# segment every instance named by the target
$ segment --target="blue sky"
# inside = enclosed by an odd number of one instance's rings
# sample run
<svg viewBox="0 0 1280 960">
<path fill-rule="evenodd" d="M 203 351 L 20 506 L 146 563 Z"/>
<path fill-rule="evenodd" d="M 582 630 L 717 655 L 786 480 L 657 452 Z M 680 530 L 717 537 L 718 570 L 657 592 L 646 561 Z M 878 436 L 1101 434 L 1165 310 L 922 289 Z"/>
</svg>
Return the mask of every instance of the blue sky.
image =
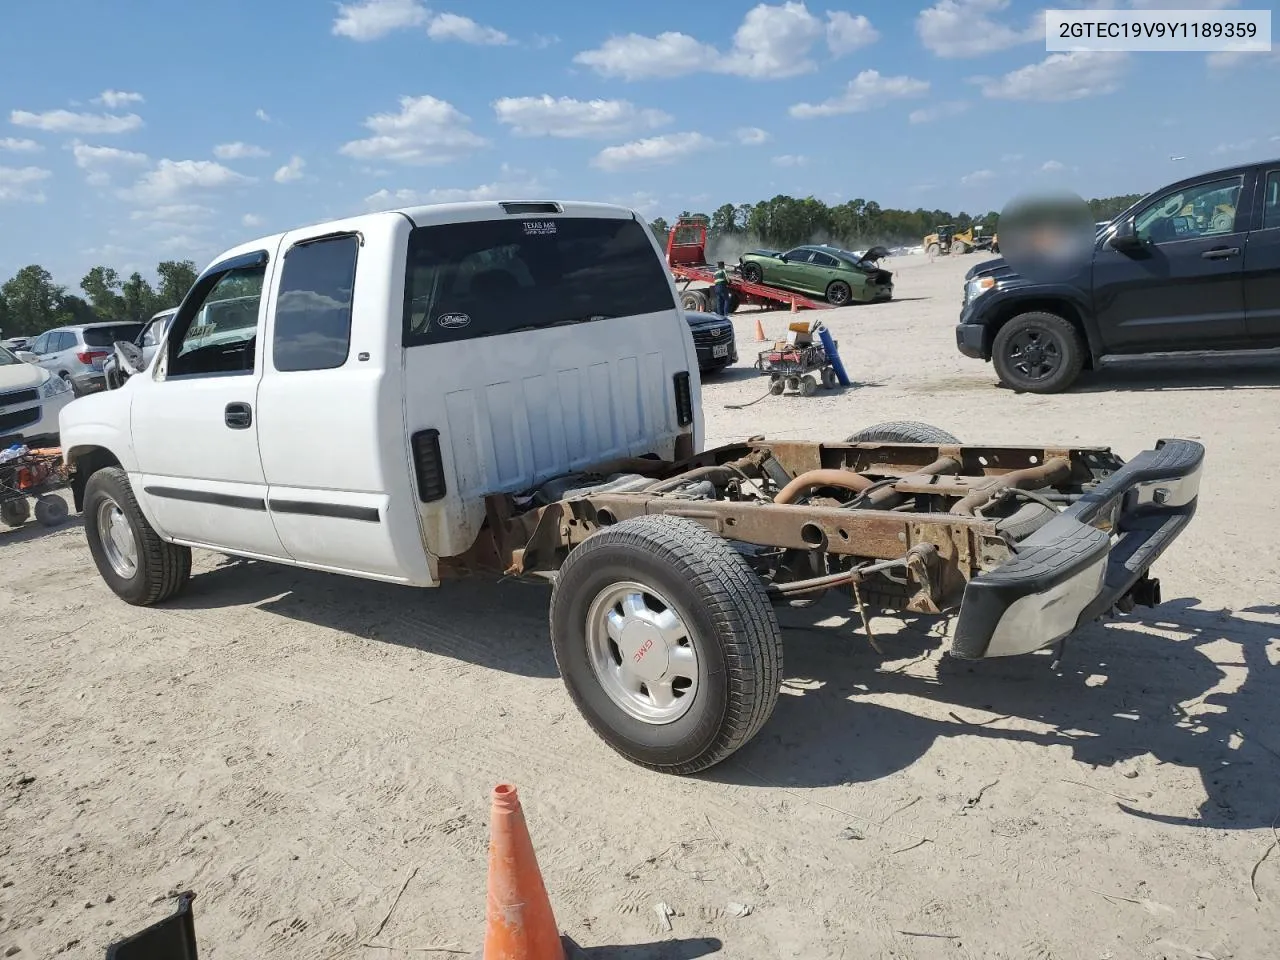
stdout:
<svg viewBox="0 0 1280 960">
<path fill-rule="evenodd" d="M 997 210 L 1018 190 L 1055 186 L 1094 196 L 1146 190 L 1183 174 L 1280 152 L 1280 122 L 1270 105 L 1280 85 L 1276 54 L 1046 54 L 1038 4 L 1019 0 L 903 0 L 800 2 L 543 0 L 535 4 L 496 0 L 217 0 L 197 5 L 155 1 L 47 0 L 6 6 L 0 55 L 0 280 L 27 263 L 40 262 L 70 288 L 96 262 L 149 275 L 157 260 L 191 258 L 201 266 L 226 247 L 276 230 L 373 209 L 437 200 L 530 196 L 621 201 L 652 217 L 786 193 L 837 202 L 859 196 L 891 207 Z M 1236 0 L 1114 0 L 1089 6 L 1233 8 Z"/>
</svg>

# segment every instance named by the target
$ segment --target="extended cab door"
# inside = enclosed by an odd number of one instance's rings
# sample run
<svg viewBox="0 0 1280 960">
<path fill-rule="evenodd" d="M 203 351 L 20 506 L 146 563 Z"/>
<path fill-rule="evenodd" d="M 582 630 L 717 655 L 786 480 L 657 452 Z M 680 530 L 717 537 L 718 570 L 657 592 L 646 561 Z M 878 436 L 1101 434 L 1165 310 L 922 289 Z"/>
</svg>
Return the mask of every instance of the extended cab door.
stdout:
<svg viewBox="0 0 1280 960">
<path fill-rule="evenodd" d="M 1093 285 L 1095 312 L 1106 352 L 1133 353 L 1224 348 L 1245 340 L 1243 256 L 1248 227 L 1251 186 L 1242 174 L 1171 188 L 1135 215 L 1135 230 L 1142 243 L 1136 249 L 1115 250 L 1104 233 L 1094 256 Z"/>
<path fill-rule="evenodd" d="M 180 542 L 227 552 L 272 559 L 288 559 L 266 510 L 266 485 L 258 450 L 256 397 L 263 361 L 257 347 L 265 319 L 262 292 L 273 250 L 253 250 L 216 264 L 199 279 L 179 309 L 152 375 L 131 377 L 124 388 L 131 392 L 131 428 L 140 477 L 131 479 L 155 526 L 164 534 Z"/>
<path fill-rule="evenodd" d="M 406 247 L 410 224 L 403 216 L 386 214 L 312 228 L 284 235 L 270 299 L 262 381 L 258 393 L 259 442 L 268 491 L 268 509 L 278 535 L 292 559 L 301 566 L 424 586 L 433 583 L 422 541 L 404 431 L 404 399 L 400 384 L 400 341 Z"/>
<path fill-rule="evenodd" d="M 1249 235 L 1245 251 L 1244 274 L 1245 322 L 1252 346 L 1280 346 L 1280 166 L 1261 172 L 1259 201 L 1255 205 L 1254 228 Z"/>
</svg>

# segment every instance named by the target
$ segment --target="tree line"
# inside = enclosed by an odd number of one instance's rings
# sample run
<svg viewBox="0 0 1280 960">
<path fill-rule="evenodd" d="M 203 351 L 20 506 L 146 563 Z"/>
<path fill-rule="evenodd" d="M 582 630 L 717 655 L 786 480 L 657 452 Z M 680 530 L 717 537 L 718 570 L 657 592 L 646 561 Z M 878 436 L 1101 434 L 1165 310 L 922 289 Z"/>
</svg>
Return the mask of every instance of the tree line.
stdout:
<svg viewBox="0 0 1280 960">
<path fill-rule="evenodd" d="M 829 241 L 845 247 L 865 247 L 874 243 L 892 245 L 917 245 L 940 225 L 954 224 L 960 231 L 979 224 L 988 235 L 998 229 L 999 212 L 994 211 L 978 214 L 940 210 L 882 208 L 878 203 L 859 198 L 834 206 L 812 197 L 799 198 L 779 195 L 753 204 L 723 204 L 710 213 L 683 211 L 679 217 L 702 217 L 708 224 L 710 233 L 716 238 L 749 237 L 754 243 L 783 248 L 805 243 Z M 1141 193 L 1089 200 L 1095 221 L 1110 219 L 1141 198 Z M 650 222 L 653 230 L 664 243 L 670 226 L 663 217 Z"/>
<path fill-rule="evenodd" d="M 71 324 L 111 321 L 143 322 L 160 310 L 178 305 L 197 277 L 196 265 L 190 260 L 174 261 L 161 261 L 156 268 L 157 282 L 154 286 L 137 271 L 123 279 L 114 268 L 95 265 L 81 280 L 76 294 L 55 282 L 49 271 L 38 265 L 26 265 L 0 286 L 0 333 L 5 337 L 32 337 L 50 328 Z"/>
<path fill-rule="evenodd" d="M 995 210 L 976 215 L 963 211 L 882 208 L 878 203 L 859 198 L 833 206 L 812 197 L 798 198 L 782 195 L 752 204 L 723 204 L 709 214 L 684 211 L 679 216 L 701 216 L 708 222 L 711 235 L 721 243 L 739 241 L 784 248 L 807 242 L 831 242 L 850 248 L 876 244 L 917 245 L 941 224 L 953 224 L 960 230 L 980 224 L 988 234 L 997 230 L 999 215 Z M 80 281 L 77 294 L 56 283 L 48 271 L 39 265 L 27 265 L 0 286 L 0 332 L 4 337 L 33 336 L 51 328 L 68 324 L 107 321 L 143 322 L 158 311 L 177 305 L 198 276 L 195 265 L 191 260 L 159 262 L 154 286 L 137 271 L 124 279 L 113 267 L 93 266 Z M 1110 219 L 1139 199 L 1139 194 L 1089 200 L 1095 220 Z M 650 225 L 664 244 L 670 225 L 661 217 Z"/>
</svg>

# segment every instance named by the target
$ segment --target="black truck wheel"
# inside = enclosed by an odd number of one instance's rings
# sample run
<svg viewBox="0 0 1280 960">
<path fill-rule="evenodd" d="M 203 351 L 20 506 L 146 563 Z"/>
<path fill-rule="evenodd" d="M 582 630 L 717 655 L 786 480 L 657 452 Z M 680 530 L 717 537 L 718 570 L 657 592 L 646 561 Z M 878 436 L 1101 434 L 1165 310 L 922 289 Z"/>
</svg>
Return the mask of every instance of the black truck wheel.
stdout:
<svg viewBox="0 0 1280 960">
<path fill-rule="evenodd" d="M 845 443 L 871 442 L 904 443 L 960 444 L 960 440 L 948 432 L 930 424 L 912 421 L 889 421 L 863 428 L 846 438 Z"/>
<path fill-rule="evenodd" d="M 86 534 L 91 554 L 104 581 L 120 598 L 133 605 L 146 606 L 167 600 L 181 591 L 189 580 L 192 555 L 189 548 L 168 543 L 161 539 L 142 514 L 124 470 L 118 467 L 108 467 L 95 472 L 87 481 L 83 504 Z"/>
<path fill-rule="evenodd" d="M 769 718 L 778 697 L 782 666 L 782 642 L 779 627 L 763 584 L 738 551 L 691 519 L 662 516 L 644 516 L 601 530 L 572 551 L 558 574 L 551 601 L 550 626 L 556 661 L 571 698 L 595 732 L 620 754 L 636 764 L 667 773 L 691 774 L 718 764 L 751 739 Z"/>
<path fill-rule="evenodd" d="M 22 526 L 30 517 L 30 506 L 26 496 L 16 496 L 11 498 L 0 501 L 0 521 L 9 526 L 14 527 Z"/>
<path fill-rule="evenodd" d="M 1067 320 L 1055 314 L 1033 311 L 1016 316 L 1001 327 L 994 340 L 992 360 L 998 376 L 1006 386 L 1018 391 L 1043 394 L 1062 392 L 1075 381 L 1083 367 L 1085 356 L 1085 346 L 1076 328 Z"/>
</svg>

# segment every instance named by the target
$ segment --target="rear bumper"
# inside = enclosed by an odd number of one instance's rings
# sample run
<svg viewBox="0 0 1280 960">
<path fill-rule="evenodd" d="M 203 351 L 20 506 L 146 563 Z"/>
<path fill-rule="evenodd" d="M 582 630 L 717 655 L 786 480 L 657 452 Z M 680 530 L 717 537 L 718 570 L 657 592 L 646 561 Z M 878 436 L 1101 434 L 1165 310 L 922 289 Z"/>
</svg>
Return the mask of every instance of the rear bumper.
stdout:
<svg viewBox="0 0 1280 960">
<path fill-rule="evenodd" d="M 1142 453 L 1018 546 L 1016 557 L 970 581 L 965 590 L 951 652 L 962 660 L 1025 654 L 1049 646 L 1136 594 L 1152 564 L 1184 529 L 1196 511 L 1204 451 L 1203 445 L 1190 440 L 1161 440 L 1154 449 Z"/>
</svg>

